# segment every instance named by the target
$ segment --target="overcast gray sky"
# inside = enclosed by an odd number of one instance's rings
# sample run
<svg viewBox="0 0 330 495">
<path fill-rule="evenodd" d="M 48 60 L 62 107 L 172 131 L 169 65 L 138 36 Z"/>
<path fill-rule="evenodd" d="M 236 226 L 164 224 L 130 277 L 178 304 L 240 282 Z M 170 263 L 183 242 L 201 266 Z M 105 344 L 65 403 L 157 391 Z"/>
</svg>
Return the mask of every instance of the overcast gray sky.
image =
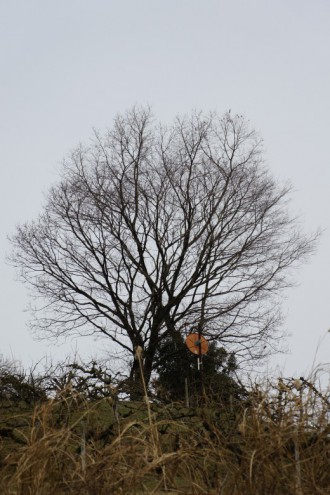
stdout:
<svg viewBox="0 0 330 495">
<path fill-rule="evenodd" d="M 265 162 L 279 181 L 289 180 L 293 184 L 292 211 L 300 215 L 305 231 L 310 232 L 319 227 L 324 230 L 316 255 L 295 274 L 299 286 L 285 293 L 284 310 L 287 314 L 284 327 L 291 334 L 286 344 L 292 353 L 271 360 L 272 366 L 278 364 L 288 376 L 305 373 L 311 368 L 318 345 L 322 339 L 316 358 L 317 363 L 329 363 L 330 334 L 326 334 L 330 324 L 329 283 L 330 277 L 330 228 L 329 205 L 330 171 L 329 133 L 330 129 L 330 2 L 325 0 L 140 0 L 0 0 L 0 114 L 1 286 L 1 339 L 0 354 L 22 360 L 26 366 L 47 354 L 59 359 L 77 345 L 74 341 L 56 346 L 34 341 L 26 326 L 29 316 L 24 310 L 28 304 L 26 288 L 15 280 L 15 271 L 5 263 L 5 254 L 11 250 L 7 239 L 17 224 L 35 218 L 41 210 L 45 192 L 58 178 L 59 164 L 64 156 L 81 141 L 88 141 L 94 127 L 101 130 L 111 126 L 114 116 L 136 104 L 150 104 L 159 120 L 171 121 L 176 115 L 195 109 L 224 111 L 228 109 L 246 116 L 265 139 Z M 83 356 L 102 353 L 105 343 L 86 339 L 76 343 Z"/>
</svg>

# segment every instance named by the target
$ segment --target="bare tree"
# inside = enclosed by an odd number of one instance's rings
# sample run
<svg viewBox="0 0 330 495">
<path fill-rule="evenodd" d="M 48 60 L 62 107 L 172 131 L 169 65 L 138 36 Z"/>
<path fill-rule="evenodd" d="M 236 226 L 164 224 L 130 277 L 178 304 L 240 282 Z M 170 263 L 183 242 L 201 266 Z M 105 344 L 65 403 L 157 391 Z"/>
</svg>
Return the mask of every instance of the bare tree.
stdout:
<svg viewBox="0 0 330 495">
<path fill-rule="evenodd" d="M 263 166 L 261 141 L 242 116 L 232 116 L 230 112 L 223 116 L 196 114 L 178 120 L 169 128 L 155 124 L 148 110 L 134 109 L 115 120 L 114 127 L 104 136 L 97 134 L 89 147 L 80 146 L 65 160 L 62 181 L 49 192 L 46 206 L 37 221 L 19 227 L 12 241 L 14 245 L 12 260 L 21 270 L 22 278 L 46 304 L 38 306 L 34 326 L 51 336 L 98 333 L 109 338 L 132 356 L 131 378 L 139 380 L 139 368 L 133 357 L 136 346 L 143 347 L 145 378 L 149 381 L 157 348 L 162 340 L 174 331 L 187 332 L 193 328 L 202 329 L 205 336 L 236 352 L 237 357 L 260 358 L 276 345 L 279 316 L 277 301 L 279 292 L 290 284 L 290 268 L 303 259 L 313 248 L 315 236 L 307 237 L 300 233 L 297 221 L 287 213 L 288 187 L 279 187 Z"/>
</svg>

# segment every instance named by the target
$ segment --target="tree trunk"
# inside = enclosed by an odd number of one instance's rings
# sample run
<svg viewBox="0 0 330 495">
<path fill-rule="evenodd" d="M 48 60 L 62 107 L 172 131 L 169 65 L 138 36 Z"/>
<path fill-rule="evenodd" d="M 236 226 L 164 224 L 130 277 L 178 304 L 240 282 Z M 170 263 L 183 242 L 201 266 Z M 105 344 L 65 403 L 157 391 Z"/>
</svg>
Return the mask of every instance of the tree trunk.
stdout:
<svg viewBox="0 0 330 495">
<path fill-rule="evenodd" d="M 134 359 L 130 373 L 129 384 L 129 391 L 130 399 L 133 401 L 141 401 L 145 395 L 143 385 L 140 368 L 139 362 L 135 357 Z"/>
</svg>

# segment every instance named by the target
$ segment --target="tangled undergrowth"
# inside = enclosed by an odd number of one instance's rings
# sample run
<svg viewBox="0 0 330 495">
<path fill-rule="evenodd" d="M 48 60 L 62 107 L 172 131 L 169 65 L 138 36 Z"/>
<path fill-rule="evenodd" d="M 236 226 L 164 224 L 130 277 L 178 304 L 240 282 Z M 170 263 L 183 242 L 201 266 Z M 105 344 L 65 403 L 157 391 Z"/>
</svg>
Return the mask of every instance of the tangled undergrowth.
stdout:
<svg viewBox="0 0 330 495">
<path fill-rule="evenodd" d="M 315 384 L 305 380 L 282 380 L 273 385 L 251 387 L 246 399 L 239 405 L 217 403 L 206 399 L 197 407 L 190 409 L 179 403 L 166 404 L 123 401 L 116 405 L 110 397 L 97 401 L 87 400 L 84 396 L 64 390 L 53 399 L 42 402 L 31 411 L 6 408 L 2 410 L 0 433 L 0 493 L 4 495 L 100 495 L 158 494 L 165 493 L 208 495 L 313 495 L 330 493 L 330 459 L 329 394 L 319 392 Z"/>
</svg>

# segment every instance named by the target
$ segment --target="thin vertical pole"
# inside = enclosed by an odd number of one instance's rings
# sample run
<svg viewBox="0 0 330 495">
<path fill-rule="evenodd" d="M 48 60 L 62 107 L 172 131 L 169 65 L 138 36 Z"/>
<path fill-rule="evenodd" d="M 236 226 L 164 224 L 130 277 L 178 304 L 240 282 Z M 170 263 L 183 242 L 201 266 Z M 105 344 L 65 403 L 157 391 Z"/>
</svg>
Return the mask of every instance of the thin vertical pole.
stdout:
<svg viewBox="0 0 330 495">
<path fill-rule="evenodd" d="M 202 346 L 201 339 L 202 335 L 201 333 L 201 329 L 199 326 L 198 333 L 198 345 L 199 349 L 198 362 L 199 378 L 200 382 L 200 394 L 202 400 L 204 394 L 203 377 L 203 372 L 202 353 Z"/>
<path fill-rule="evenodd" d="M 301 495 L 303 494 L 302 489 L 301 468 L 300 454 L 299 445 L 299 426 L 297 425 L 295 426 L 294 447 L 295 464 L 296 472 L 296 495 Z"/>
<path fill-rule="evenodd" d="M 86 470 L 86 429 L 85 420 L 82 420 L 81 425 L 82 425 L 81 442 L 81 462 L 83 474 L 85 474 Z"/>
<path fill-rule="evenodd" d="M 188 379 L 186 376 L 185 381 L 185 404 L 188 409 L 189 407 L 189 394 L 188 383 Z"/>
</svg>

